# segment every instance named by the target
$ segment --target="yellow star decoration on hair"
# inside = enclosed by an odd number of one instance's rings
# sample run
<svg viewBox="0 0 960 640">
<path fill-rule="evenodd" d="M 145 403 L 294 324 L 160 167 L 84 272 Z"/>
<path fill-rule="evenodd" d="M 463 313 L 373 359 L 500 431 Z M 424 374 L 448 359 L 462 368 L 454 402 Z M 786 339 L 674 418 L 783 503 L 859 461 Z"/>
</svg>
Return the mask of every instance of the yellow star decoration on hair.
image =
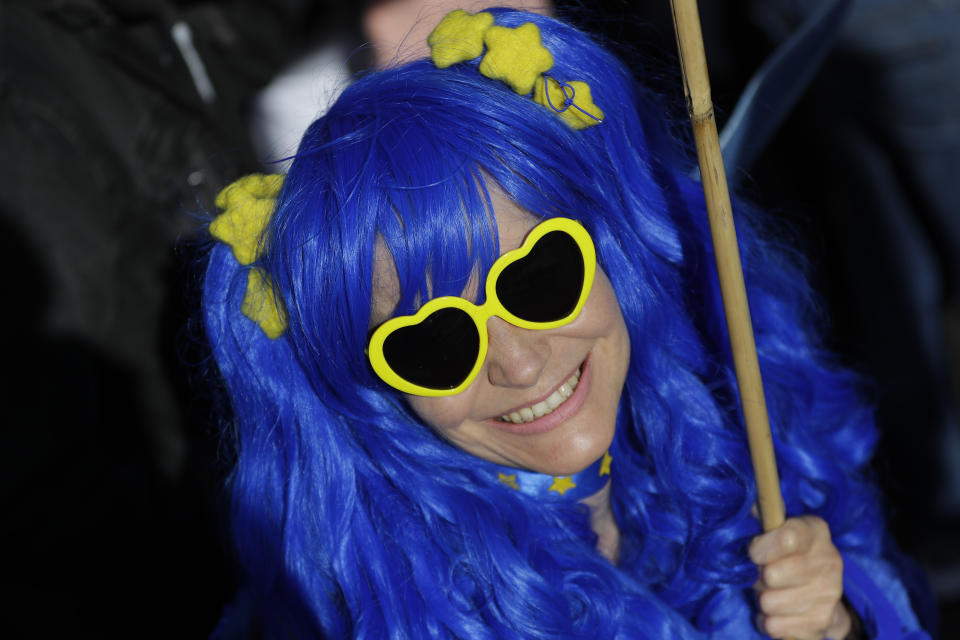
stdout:
<svg viewBox="0 0 960 640">
<path fill-rule="evenodd" d="M 232 183 L 218 194 L 214 204 L 224 211 L 212 221 L 209 228 L 211 235 L 229 245 L 237 261 L 242 265 L 249 265 L 259 257 L 261 236 L 271 217 L 275 204 L 275 199 L 282 185 L 283 175 L 250 174 Z M 287 324 L 284 310 L 277 307 L 278 301 L 267 273 L 258 267 L 248 272 L 247 286 L 241 308 L 243 315 L 257 323 L 269 338 L 276 339 L 285 331 Z"/>
<path fill-rule="evenodd" d="M 555 78 L 550 78 L 546 81 L 541 75 L 535 81 L 533 98 L 535 102 L 557 113 L 566 124 L 576 130 L 581 129 L 598 124 L 604 117 L 602 110 L 593 103 L 590 87 L 587 83 L 580 81 L 571 81 L 567 83 L 572 91 L 573 105 L 565 106 L 566 95 L 559 82 Z M 593 118 L 581 111 L 581 109 L 594 116 Z"/>
<path fill-rule="evenodd" d="M 484 12 L 472 15 L 461 9 L 449 12 L 426 39 L 431 49 L 431 57 L 435 65 L 442 70 L 454 64 L 479 57 L 483 51 L 483 38 L 485 31 L 494 24 L 494 15 Z"/>
<path fill-rule="evenodd" d="M 240 264 L 249 265 L 258 257 L 261 236 L 271 217 L 275 202 L 275 198 L 282 184 L 283 175 L 252 174 L 236 181 L 221 191 L 215 201 L 216 206 L 224 211 L 212 221 L 209 228 L 211 235 L 231 246 L 234 256 Z"/>
<path fill-rule="evenodd" d="M 554 477 L 553 482 L 548 490 L 558 492 L 561 496 L 565 494 L 565 492 L 578 486 L 573 482 L 569 476 L 561 476 L 559 477 Z"/>
<path fill-rule="evenodd" d="M 612 460 L 612 456 L 607 451 L 602 458 L 601 467 L 598 474 L 599 476 L 610 475 L 610 469 Z"/>
<path fill-rule="evenodd" d="M 505 474 L 501 472 L 498 472 L 498 480 L 502 483 L 514 489 L 519 490 L 519 487 L 516 480 L 517 476 L 516 474 Z"/>
<path fill-rule="evenodd" d="M 270 339 L 276 339 L 286 330 L 287 326 L 285 314 L 282 309 L 278 308 L 276 295 L 269 279 L 263 269 L 253 268 L 248 273 L 247 287 L 241 307 L 243 315 L 257 323 Z"/>
<path fill-rule="evenodd" d="M 542 45 L 539 29 L 535 24 L 527 22 L 516 28 L 492 26 L 484 34 L 484 41 L 488 49 L 478 68 L 479 72 L 487 77 L 504 81 L 517 93 L 523 95 L 529 94 L 533 88 L 536 78 L 553 66 L 553 55 Z"/>
</svg>

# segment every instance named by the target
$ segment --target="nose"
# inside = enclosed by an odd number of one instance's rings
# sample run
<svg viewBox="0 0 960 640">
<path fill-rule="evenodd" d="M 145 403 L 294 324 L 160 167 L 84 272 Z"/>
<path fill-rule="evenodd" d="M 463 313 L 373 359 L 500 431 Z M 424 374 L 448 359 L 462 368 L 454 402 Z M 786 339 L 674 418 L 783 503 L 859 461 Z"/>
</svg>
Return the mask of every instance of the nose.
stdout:
<svg viewBox="0 0 960 640">
<path fill-rule="evenodd" d="M 488 380 L 495 386 L 515 388 L 527 388 L 536 384 L 551 354 L 551 349 L 546 332 L 516 327 L 497 317 L 491 317 L 487 325 L 489 346 L 486 361 Z"/>
</svg>

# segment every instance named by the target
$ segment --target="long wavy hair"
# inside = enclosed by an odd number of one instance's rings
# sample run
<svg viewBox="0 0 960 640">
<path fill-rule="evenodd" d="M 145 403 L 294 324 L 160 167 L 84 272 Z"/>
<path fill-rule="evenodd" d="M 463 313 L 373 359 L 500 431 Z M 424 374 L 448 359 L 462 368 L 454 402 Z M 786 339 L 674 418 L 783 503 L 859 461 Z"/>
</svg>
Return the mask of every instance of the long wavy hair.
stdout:
<svg viewBox="0 0 960 640">
<path fill-rule="evenodd" d="M 236 458 L 229 480 L 231 530 L 251 608 L 268 635 L 346 637 L 566 638 L 693 637 L 716 631 L 752 635 L 750 586 L 757 576 L 744 547 L 760 526 L 749 513 L 756 496 L 738 403 L 700 186 L 687 176 L 692 164 L 668 131 L 659 104 L 614 57 L 571 26 L 540 16 L 497 9 L 497 25 L 537 24 L 554 60 L 553 77 L 589 82 L 604 123 L 575 132 L 553 113 L 476 71 L 477 60 L 438 70 L 428 59 L 372 74 L 354 83 L 306 133 L 283 185 L 257 264 L 269 273 L 286 310 L 290 329 L 273 341 L 239 311 L 247 274 L 223 244 L 212 249 L 206 274 L 204 308 L 207 333 L 231 400 L 233 416 L 224 432 Z M 599 556 L 584 506 L 530 499 L 497 482 L 489 464 L 454 447 L 421 423 L 401 395 L 377 380 L 366 361 L 376 244 L 382 241 L 395 262 L 402 293 L 396 313 L 408 313 L 430 296 L 459 295 L 476 269 L 483 274 L 500 253 L 487 189 L 493 183 L 535 217 L 567 216 L 581 221 L 595 240 L 599 263 L 610 277 L 628 328 L 632 352 L 613 445 L 612 507 L 623 537 L 617 566 Z M 876 496 L 861 474 L 876 439 L 870 410 L 855 395 L 855 377 L 837 366 L 821 347 L 812 297 L 786 235 L 761 227 L 758 215 L 740 203 L 735 208 L 750 302 L 788 515 L 817 514 L 829 523 L 835 544 L 842 550 L 879 555 L 882 530 Z"/>
</svg>

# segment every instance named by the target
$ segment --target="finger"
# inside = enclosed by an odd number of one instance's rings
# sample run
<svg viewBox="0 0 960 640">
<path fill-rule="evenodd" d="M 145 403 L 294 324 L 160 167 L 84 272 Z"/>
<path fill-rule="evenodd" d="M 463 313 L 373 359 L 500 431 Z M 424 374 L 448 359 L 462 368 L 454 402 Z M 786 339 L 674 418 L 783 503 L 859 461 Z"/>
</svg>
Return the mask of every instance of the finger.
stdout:
<svg viewBox="0 0 960 640">
<path fill-rule="evenodd" d="M 804 584 L 813 584 L 822 589 L 842 589 L 843 571 L 843 558 L 833 549 L 819 553 L 809 553 L 791 555 L 761 566 L 759 572 L 759 582 L 771 589 L 779 589 L 800 586 Z"/>
<path fill-rule="evenodd" d="M 809 614 L 821 609 L 824 613 L 833 611 L 839 602 L 842 595 L 842 590 L 836 587 L 826 588 L 811 584 L 783 589 L 767 589 L 757 594 L 758 609 L 763 613 L 770 616 L 781 615 L 794 615 Z"/>
<path fill-rule="evenodd" d="M 853 628 L 853 619 L 846 606 L 841 601 L 835 609 L 833 619 L 831 624 L 825 632 L 825 635 L 829 638 L 846 638 L 851 632 Z M 853 637 L 861 637 L 861 633 L 855 633 Z"/>
<path fill-rule="evenodd" d="M 763 591 L 770 587 L 763 581 L 762 572 L 760 576 L 757 580 L 752 586 L 753 590 L 758 594 Z"/>
<path fill-rule="evenodd" d="M 816 617 L 807 615 L 785 616 L 770 616 L 763 614 L 757 614 L 755 621 L 756 626 L 759 631 L 773 638 L 790 638 L 794 640 L 822 640 L 833 618 L 832 612 L 829 616 Z"/>
<path fill-rule="evenodd" d="M 810 583 L 816 576 L 816 569 L 812 568 L 804 557 L 789 556 L 761 567 L 759 572 L 760 580 L 768 589 L 782 589 L 801 586 Z"/>
<path fill-rule="evenodd" d="M 805 551 L 810 545 L 813 537 L 809 525 L 801 519 L 791 518 L 777 529 L 754 538 L 748 550 L 751 559 L 755 564 L 763 565 L 786 556 Z"/>
</svg>

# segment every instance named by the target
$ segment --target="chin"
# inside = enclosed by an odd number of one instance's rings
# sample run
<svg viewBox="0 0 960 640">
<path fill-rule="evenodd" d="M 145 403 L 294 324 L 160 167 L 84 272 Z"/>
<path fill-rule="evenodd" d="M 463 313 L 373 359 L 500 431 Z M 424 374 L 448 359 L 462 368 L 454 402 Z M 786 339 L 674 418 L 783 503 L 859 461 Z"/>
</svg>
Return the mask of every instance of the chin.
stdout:
<svg viewBox="0 0 960 640">
<path fill-rule="evenodd" d="M 601 458 L 609 449 L 613 440 L 615 429 L 615 415 L 600 422 L 594 422 L 584 428 L 575 428 L 543 458 L 545 462 L 536 466 L 532 470 L 555 476 L 573 475 L 583 470 Z M 594 425 L 603 424 L 602 429 Z"/>
</svg>

